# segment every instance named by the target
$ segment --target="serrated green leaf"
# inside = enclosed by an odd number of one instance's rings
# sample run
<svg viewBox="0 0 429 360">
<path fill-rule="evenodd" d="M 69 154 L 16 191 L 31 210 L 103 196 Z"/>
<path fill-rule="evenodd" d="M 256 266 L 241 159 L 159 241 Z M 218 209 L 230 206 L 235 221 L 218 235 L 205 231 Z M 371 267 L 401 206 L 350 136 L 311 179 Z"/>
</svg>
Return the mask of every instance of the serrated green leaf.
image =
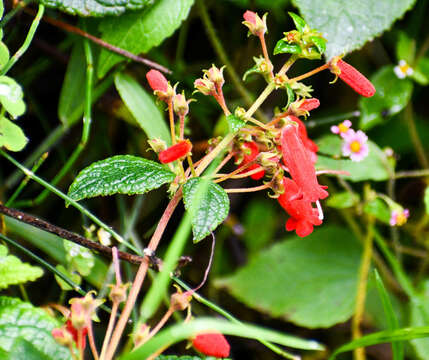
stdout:
<svg viewBox="0 0 429 360">
<path fill-rule="evenodd" d="M 171 140 L 169 130 L 163 117 L 160 111 L 154 102 L 153 97 L 146 92 L 134 78 L 122 73 L 117 73 L 114 79 L 116 88 L 129 111 L 130 111 L 139 125 L 146 133 L 149 139 L 159 138 L 163 140 L 168 144 L 171 144 Z"/>
<path fill-rule="evenodd" d="M 5 76 L 0 76 L 0 102 L 8 113 L 14 118 L 18 117 L 24 113 L 26 108 L 23 99 L 23 92 L 20 85 L 13 79 L 9 77 Z"/>
<path fill-rule="evenodd" d="M 22 150 L 25 146 L 27 144 L 28 140 L 20 127 L 11 121 L 3 117 L 4 118 L 0 118 L 0 147 L 4 147 L 8 150 L 13 151 L 18 151 Z"/>
<path fill-rule="evenodd" d="M 186 19 L 195 0 L 158 0 L 150 9 L 141 11 L 131 12 L 116 18 L 107 18 L 102 20 L 100 24 L 100 29 L 102 33 L 102 39 L 111 44 L 136 54 L 148 52 L 152 47 L 157 46 L 164 40 L 173 34 L 173 33 L 180 25 L 183 20 Z M 104 49 L 100 55 L 97 72 L 99 77 L 103 77 L 112 67 L 125 58 Z"/>
<path fill-rule="evenodd" d="M 290 44 L 287 42 L 283 40 L 279 40 L 276 44 L 276 45 L 273 52 L 274 55 L 285 53 L 294 54 L 300 54 L 303 52 L 302 51 L 301 47 L 297 44 Z"/>
<path fill-rule="evenodd" d="M 209 180 L 201 178 L 191 178 L 183 185 L 183 197 L 186 210 L 192 214 L 192 222 L 193 238 L 194 242 L 199 242 L 216 229 L 218 225 L 224 221 L 228 214 L 229 210 L 229 199 L 227 194 L 223 188 Z M 200 187 L 206 187 L 204 193 L 197 197 Z"/>
<path fill-rule="evenodd" d="M 232 114 L 231 114 L 226 117 L 228 124 L 229 132 L 234 133 L 236 132 L 245 126 L 246 126 L 246 122 L 238 117 Z"/>
<path fill-rule="evenodd" d="M 295 25 L 297 30 L 302 33 L 307 25 L 304 19 L 292 12 L 288 12 L 289 15 L 292 19 Z"/>
<path fill-rule="evenodd" d="M 408 103 L 411 97 L 413 88 L 413 84 L 411 80 L 407 78 L 403 79 L 399 79 L 394 73 L 393 66 L 386 66 L 377 71 L 370 79 L 376 89 L 375 95 L 369 98 L 360 97 L 359 102 L 359 107 L 361 111 L 360 126 L 362 129 L 367 130 L 376 125 L 383 123 L 392 116 L 400 112 Z"/>
<path fill-rule="evenodd" d="M 21 337 L 16 339 L 8 355 L 7 359 L 10 360 L 53 360 L 55 359 L 44 354 L 40 351 L 28 341 Z"/>
<path fill-rule="evenodd" d="M 0 41 L 0 69 L 1 69 L 6 65 L 9 60 L 9 51 L 7 47 L 4 43 Z"/>
<path fill-rule="evenodd" d="M 92 197 L 112 195 L 117 193 L 130 195 L 137 194 L 142 194 L 157 188 L 174 180 L 175 174 L 160 164 L 153 161 L 138 157 L 129 155 L 119 155 L 93 163 L 81 171 L 75 179 L 69 189 L 68 195 L 75 200 L 79 200 Z"/>
<path fill-rule="evenodd" d="M 135 10 L 142 9 L 152 4 L 153 0 L 81 0 L 77 1 L 73 0 L 37 0 L 41 3 L 48 7 L 54 8 L 63 11 L 72 15 L 77 15 L 85 17 L 101 17 L 109 15 L 119 15 L 123 13 L 127 10 Z"/>
<path fill-rule="evenodd" d="M 54 339 L 51 334 L 52 330 L 59 325 L 56 320 L 52 318 L 44 311 L 33 306 L 29 303 L 23 302 L 16 298 L 2 296 L 0 299 L 0 348 L 8 352 L 10 351 L 16 339 L 22 338 L 29 342 L 39 351 L 51 359 L 60 360 L 71 360 L 71 356 L 68 349 L 59 345 Z"/>
<path fill-rule="evenodd" d="M 385 153 L 374 143 L 368 140 L 369 154 L 366 158 L 359 162 L 343 159 L 337 159 L 322 155 L 318 155 L 316 166 L 316 170 L 338 170 L 350 172 L 350 175 L 339 175 L 346 179 L 355 182 L 367 180 L 383 181 L 389 179 L 389 171 L 393 172 L 387 159 Z M 334 152 L 334 148 L 328 150 Z M 331 141 L 330 146 L 335 142 Z"/>
<path fill-rule="evenodd" d="M 270 314 L 271 316 L 284 318 L 298 325 L 311 328 L 324 327 L 329 327 L 337 323 L 345 321 L 353 314 L 357 284 L 357 277 L 360 261 L 361 247 L 357 241 L 347 229 L 334 226 L 324 226 L 308 236 L 304 240 L 295 236 L 291 239 L 278 243 L 267 250 L 254 257 L 251 261 L 230 277 L 215 281 L 217 286 L 225 287 L 231 294 L 248 306 Z"/>
<path fill-rule="evenodd" d="M 15 285 L 24 283 L 28 281 L 34 281 L 39 278 L 43 275 L 43 271 L 41 268 L 37 267 L 24 263 L 22 263 L 20 259 L 12 255 L 8 255 L 8 250 L 4 245 L 0 245 L 0 289 L 4 289 L 11 285 Z"/>
<path fill-rule="evenodd" d="M 352 207 L 359 203 L 360 199 L 359 195 L 357 194 L 346 191 L 343 192 L 335 193 L 329 196 L 327 203 L 328 206 L 335 208 L 343 209 Z"/>
<path fill-rule="evenodd" d="M 375 1 L 371 0 L 352 1 L 334 0 L 317 1 L 311 0 L 296 0 L 295 2 L 304 18 L 311 28 L 320 31 L 327 40 L 326 58 L 329 59 L 335 56 L 348 53 L 363 46 L 368 41 L 379 35 L 388 28 L 408 10 L 414 5 L 415 0 L 404 0 L 400 1 L 384 0 Z"/>
<path fill-rule="evenodd" d="M 387 224 L 389 224 L 390 218 L 391 217 L 389 208 L 384 201 L 378 198 L 375 199 L 370 201 L 366 203 L 363 209 L 365 213 L 369 214 L 373 216 L 379 220 Z"/>
<path fill-rule="evenodd" d="M 83 102 L 82 89 L 85 89 L 86 83 L 86 61 L 82 41 L 76 41 L 73 47 L 65 75 L 60 94 L 58 109 L 58 115 L 61 122 L 67 127 L 71 126 L 75 111 Z"/>
</svg>

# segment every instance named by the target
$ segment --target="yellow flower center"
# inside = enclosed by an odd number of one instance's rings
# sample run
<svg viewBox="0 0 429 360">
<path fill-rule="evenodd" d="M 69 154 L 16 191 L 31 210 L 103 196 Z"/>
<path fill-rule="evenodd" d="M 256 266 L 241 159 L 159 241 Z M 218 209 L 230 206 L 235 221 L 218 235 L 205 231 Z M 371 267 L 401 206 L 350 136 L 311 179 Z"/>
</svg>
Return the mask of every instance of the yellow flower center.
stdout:
<svg viewBox="0 0 429 360">
<path fill-rule="evenodd" d="M 402 212 L 398 214 L 396 218 L 396 222 L 397 226 L 401 226 L 404 225 L 407 221 L 407 217 L 405 216 L 403 212 Z"/>
<path fill-rule="evenodd" d="M 342 123 L 341 122 L 338 126 L 339 132 L 341 133 L 345 133 L 347 132 L 349 128 L 345 125 Z"/>
<path fill-rule="evenodd" d="M 401 72 L 405 75 L 409 74 L 408 73 L 409 68 L 410 70 L 410 66 L 406 63 L 402 65 L 399 65 L 399 68 Z"/>
<path fill-rule="evenodd" d="M 355 140 L 356 141 L 351 142 L 350 146 L 350 150 L 355 153 L 359 152 L 361 148 L 361 146 L 360 142 Z"/>
</svg>

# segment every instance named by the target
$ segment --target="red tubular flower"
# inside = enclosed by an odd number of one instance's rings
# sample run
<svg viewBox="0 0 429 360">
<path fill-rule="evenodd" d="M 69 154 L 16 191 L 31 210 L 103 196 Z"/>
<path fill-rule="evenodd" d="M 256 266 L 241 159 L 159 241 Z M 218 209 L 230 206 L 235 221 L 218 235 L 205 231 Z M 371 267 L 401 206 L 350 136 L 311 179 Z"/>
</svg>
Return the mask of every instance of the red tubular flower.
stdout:
<svg viewBox="0 0 429 360">
<path fill-rule="evenodd" d="M 337 61 L 331 61 L 331 71 L 340 77 L 340 79 L 347 83 L 351 88 L 361 95 L 365 97 L 370 97 L 375 94 L 376 90 L 372 83 L 362 74 L 356 69 L 352 66 L 341 59 Z M 339 68 L 339 73 L 337 72 Z"/>
<path fill-rule="evenodd" d="M 316 98 L 309 98 L 311 99 L 307 99 L 303 100 L 299 107 L 300 110 L 310 111 L 315 109 L 319 107 L 320 105 L 320 101 Z"/>
<path fill-rule="evenodd" d="M 311 140 L 308 136 L 308 135 L 305 124 L 297 117 L 292 115 L 291 115 L 287 117 L 289 118 L 288 119 L 293 121 L 297 123 L 298 125 L 298 134 L 305 147 L 312 152 L 315 153 L 318 151 L 318 147 L 316 143 Z"/>
<path fill-rule="evenodd" d="M 194 347 L 199 351 L 205 355 L 214 357 L 219 358 L 225 358 L 229 356 L 230 352 L 230 346 L 225 337 L 221 333 L 215 332 L 210 333 L 206 333 L 200 334 L 195 337 L 192 342 Z"/>
<path fill-rule="evenodd" d="M 159 153 L 159 158 L 160 162 L 164 164 L 172 162 L 181 158 L 185 156 L 190 152 L 192 148 L 192 143 L 188 140 L 183 140 L 181 141 L 180 141 L 176 144 L 164 150 Z"/>
<path fill-rule="evenodd" d="M 157 70 L 152 69 L 148 73 L 147 71 L 146 77 L 149 84 L 152 89 L 152 90 L 156 91 L 167 92 L 168 88 L 168 82 L 166 78 L 164 77 L 162 73 Z"/>
<path fill-rule="evenodd" d="M 283 179 L 284 189 L 284 193 L 279 196 L 278 201 L 281 205 L 291 217 L 287 221 L 285 227 L 287 231 L 291 231 L 295 230 L 297 235 L 301 237 L 305 237 L 313 232 L 313 226 L 322 224 L 322 222 L 318 216 L 318 210 L 312 207 L 312 205 L 310 201 L 302 199 L 302 193 L 298 186 L 293 180 L 286 178 Z"/>
<path fill-rule="evenodd" d="M 311 202 L 315 202 L 320 199 L 324 199 L 330 194 L 319 184 L 317 179 L 314 165 L 310 157 L 310 155 L 299 136 L 297 126 L 290 124 L 288 124 L 283 127 L 281 134 L 281 145 L 284 163 L 287 167 L 292 178 L 300 189 L 303 195 L 303 199 Z"/>
<path fill-rule="evenodd" d="M 78 345 L 78 331 L 73 325 L 71 320 L 67 320 L 66 325 L 66 330 L 72 335 L 73 339 L 76 344 L 77 347 Z M 86 345 L 86 337 L 88 332 L 88 328 L 86 327 L 85 327 L 81 330 L 82 332 L 82 339 L 83 337 L 82 345 L 82 349 L 85 349 Z"/>
<path fill-rule="evenodd" d="M 243 143 L 243 160 L 241 164 L 239 165 L 243 166 L 249 163 L 254 160 L 255 160 L 259 153 L 259 149 L 257 144 L 254 141 L 250 142 Z M 254 163 L 244 170 L 243 171 L 242 173 L 247 172 L 260 168 L 261 170 L 249 176 L 254 180 L 259 180 L 264 177 L 265 173 L 265 171 L 261 165 Z M 247 152 L 250 151 L 250 153 Z"/>
</svg>

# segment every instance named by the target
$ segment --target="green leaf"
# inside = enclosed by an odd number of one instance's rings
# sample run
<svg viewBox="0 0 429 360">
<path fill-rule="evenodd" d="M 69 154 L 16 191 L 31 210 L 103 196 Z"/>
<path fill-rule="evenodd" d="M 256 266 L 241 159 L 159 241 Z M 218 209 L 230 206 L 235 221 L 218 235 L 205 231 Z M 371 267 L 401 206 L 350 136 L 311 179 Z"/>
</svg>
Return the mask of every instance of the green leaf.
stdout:
<svg viewBox="0 0 429 360">
<path fill-rule="evenodd" d="M 359 107 L 361 111 L 360 127 L 365 130 L 369 129 L 376 125 L 383 123 L 392 116 L 400 112 L 408 103 L 411 97 L 413 88 L 413 84 L 411 80 L 407 78 L 403 79 L 399 79 L 394 73 L 393 66 L 385 66 L 376 72 L 370 79 L 376 89 L 375 95 L 369 98 L 360 97 L 359 102 Z"/>
<path fill-rule="evenodd" d="M 234 133 L 236 132 L 245 126 L 246 126 L 246 122 L 238 117 L 232 114 L 231 114 L 226 117 L 228 124 L 229 132 Z"/>
<path fill-rule="evenodd" d="M 243 81 L 247 81 L 246 80 L 249 75 L 256 74 L 260 74 L 261 72 L 261 71 L 258 65 L 256 63 L 254 66 L 247 70 L 244 74 L 242 78 Z"/>
<path fill-rule="evenodd" d="M 409 37 L 405 32 L 401 31 L 400 31 L 398 35 L 398 38 L 396 46 L 396 53 L 397 61 L 404 60 L 409 64 L 412 64 L 414 61 L 416 46 L 415 40 Z"/>
<path fill-rule="evenodd" d="M 143 9 L 154 2 L 150 0 L 122 0 L 124 1 L 116 0 L 81 0 L 77 1 L 73 0 L 37 0 L 41 3 L 48 7 L 54 8 L 63 11 L 72 15 L 77 15 L 85 17 L 100 17 L 110 15 L 119 15 L 123 13 L 127 10 L 132 10 Z"/>
<path fill-rule="evenodd" d="M 164 40 L 173 34 L 174 32 L 187 17 L 194 0 L 158 0 L 154 5 L 147 10 L 132 12 L 125 14 L 120 17 L 103 19 L 100 24 L 100 29 L 102 33 L 102 39 L 113 45 L 121 48 L 136 54 L 143 53 L 147 53 L 152 47 L 157 46 Z M 98 66 L 98 76 L 102 77 L 117 63 L 125 59 L 124 58 L 107 50 L 103 50 L 100 55 Z"/>
<path fill-rule="evenodd" d="M 14 118 L 18 117 L 24 113 L 26 108 L 25 104 L 23 100 L 23 92 L 20 85 L 13 79 L 9 77 L 5 76 L 0 76 L 0 102 L 8 113 Z"/>
<path fill-rule="evenodd" d="M 51 334 L 52 330 L 59 325 L 56 320 L 50 317 L 44 310 L 34 307 L 29 303 L 23 302 L 16 298 L 2 296 L 0 299 L 0 348 L 6 351 L 10 351 L 16 339 L 23 338 L 34 346 L 37 350 L 45 355 L 50 359 L 61 360 L 71 360 L 71 356 L 68 349 L 57 344 Z"/>
<path fill-rule="evenodd" d="M 248 306 L 269 314 L 274 317 L 281 317 L 298 325 L 310 328 L 329 327 L 337 323 L 345 321 L 353 314 L 357 284 L 357 275 L 360 262 L 361 248 L 359 244 L 346 228 L 325 225 L 303 240 L 295 236 L 291 239 L 278 243 L 267 250 L 254 257 L 251 261 L 232 276 L 216 281 L 216 285 L 224 287 L 234 296 Z"/>
<path fill-rule="evenodd" d="M 429 186 L 427 187 L 426 188 L 424 194 L 424 201 L 426 212 L 426 214 L 429 214 Z"/>
<path fill-rule="evenodd" d="M 171 142 L 170 133 L 163 116 L 158 108 L 155 104 L 152 96 L 147 93 L 134 78 L 122 73 L 117 73 L 114 79 L 116 88 L 129 111 L 130 111 L 139 125 L 146 133 L 149 139 L 159 138 L 163 140 L 169 145 Z"/>
<path fill-rule="evenodd" d="M 66 268 L 62 265 L 57 265 L 56 268 L 57 270 L 66 276 L 70 279 L 75 283 L 79 285 L 81 284 L 81 278 L 79 274 L 70 272 L 66 270 Z M 55 279 L 62 290 L 67 291 L 73 290 L 73 287 L 66 282 L 61 278 L 59 276 L 55 275 Z"/>
<path fill-rule="evenodd" d="M 229 210 L 229 199 L 227 194 L 223 188 L 209 180 L 201 178 L 191 178 L 183 185 L 183 197 L 186 210 L 190 212 L 192 216 L 193 242 L 199 242 L 216 229 L 218 225 L 224 221 L 228 214 Z M 202 191 L 198 189 L 205 187 L 205 191 L 201 194 Z"/>
<path fill-rule="evenodd" d="M 17 338 L 12 347 L 7 359 L 12 360 L 53 360 L 55 359 L 44 354 L 40 351 L 28 341 L 21 337 Z"/>
<path fill-rule="evenodd" d="M 4 43 L 0 41 L 0 69 L 1 69 L 6 65 L 9 60 L 9 51 L 7 47 Z"/>
<path fill-rule="evenodd" d="M 186 356 L 166 355 L 161 355 L 157 357 L 156 360 L 203 360 L 202 358 L 195 356 Z M 207 358 L 205 359 L 207 360 Z"/>
<path fill-rule="evenodd" d="M 276 45 L 273 52 L 274 55 L 285 53 L 294 54 L 300 54 L 303 52 L 302 51 L 301 47 L 297 44 L 290 44 L 287 42 L 283 40 L 279 40 L 276 44 Z"/>
<path fill-rule="evenodd" d="M 409 303 L 410 322 L 410 326 L 414 327 L 425 326 L 429 326 L 429 309 L 428 300 L 429 280 L 424 280 L 421 285 L 422 288 L 419 294 L 412 298 Z M 410 342 L 416 353 L 418 358 L 424 360 L 428 359 L 429 343 L 429 339 L 428 338 L 424 339 L 418 339 L 410 341 Z"/>
<path fill-rule="evenodd" d="M 9 120 L 3 117 L 4 118 L 0 118 L 0 147 L 4 147 L 8 150 L 13 151 L 18 151 L 22 150 L 25 146 L 27 144 L 28 140 L 20 127 Z"/>
<path fill-rule="evenodd" d="M 95 261 L 94 256 L 90 250 L 84 247 L 74 243 L 70 241 L 64 240 L 64 248 L 67 254 L 66 256 L 66 260 L 71 268 L 77 271 L 80 275 L 84 276 L 88 276 L 91 272 L 92 268 L 94 267 Z"/>
<path fill-rule="evenodd" d="M 286 90 L 287 96 L 288 98 L 286 106 L 283 108 L 285 112 L 289 108 L 290 104 L 295 101 L 295 93 L 292 88 L 290 84 L 286 84 L 285 88 Z"/>
<path fill-rule="evenodd" d="M 322 155 L 318 155 L 316 166 L 316 170 L 340 170 L 349 172 L 351 175 L 341 175 L 347 180 L 355 182 L 367 180 L 383 181 L 389 179 L 389 171 L 393 172 L 384 153 L 375 143 L 368 141 L 369 150 L 369 154 L 366 158 L 359 162 L 343 159 L 336 159 Z M 336 140 L 331 139 L 326 140 L 326 144 L 329 143 L 329 150 L 327 145 L 323 149 L 332 153 L 336 152 L 335 148 Z M 339 141 L 339 145 L 341 145 L 341 140 L 338 136 Z M 326 135 L 331 137 L 334 135 Z"/>
<path fill-rule="evenodd" d="M 314 36 L 310 37 L 310 39 L 317 48 L 320 54 L 323 54 L 326 50 L 326 40 L 320 37 L 317 36 Z"/>
<path fill-rule="evenodd" d="M 247 338 L 268 341 L 293 348 L 307 350 L 322 350 L 325 348 L 316 341 L 306 340 L 293 336 L 283 334 L 277 331 L 262 328 L 248 324 L 237 324 L 229 322 L 225 320 L 204 318 L 197 318 L 199 319 L 179 323 L 161 331 L 142 346 L 131 352 L 120 357 L 120 360 L 137 360 L 146 359 L 159 349 L 168 347 L 176 343 L 190 338 L 196 334 L 209 330 L 216 330 L 226 335 L 232 335 Z"/>
<path fill-rule="evenodd" d="M 372 215 L 376 218 L 384 223 L 389 224 L 390 218 L 391 217 L 389 208 L 384 201 L 379 198 L 370 201 L 365 204 L 363 209 L 365 213 Z"/>
<path fill-rule="evenodd" d="M 365 347 L 383 343 L 402 341 L 414 339 L 421 338 L 429 337 L 429 325 L 424 327 L 413 327 L 377 332 L 362 337 L 356 340 L 350 342 L 342 346 L 335 351 L 328 360 L 334 360 L 338 354 L 356 349 L 361 347 Z"/>
<path fill-rule="evenodd" d="M 371 0 L 354 1 L 332 0 L 319 1 L 309 0 L 296 0 L 295 2 L 304 18 L 312 29 L 316 29 L 321 32 L 327 40 L 327 49 L 326 54 L 327 60 L 336 55 L 346 54 L 361 47 L 368 41 L 379 35 L 390 27 L 396 19 L 400 18 L 408 10 L 414 5 L 415 0 L 404 0 L 400 1 L 384 0 L 379 0 L 375 2 Z"/>
<path fill-rule="evenodd" d="M 82 41 L 76 41 L 73 47 L 62 86 L 60 94 L 58 109 L 58 115 L 61 122 L 67 127 L 72 126 L 75 111 L 82 103 L 84 97 L 82 93 L 86 86 L 86 61 Z"/>
<path fill-rule="evenodd" d="M 22 263 L 20 259 L 12 255 L 8 255 L 8 250 L 4 245 L 0 245 L 0 289 L 4 289 L 11 285 L 15 285 L 24 283 L 28 281 L 34 281 L 39 278 L 43 275 L 43 271 L 41 268 Z"/>
<path fill-rule="evenodd" d="M 328 206 L 335 208 L 343 209 L 352 207 L 359 203 L 360 199 L 359 195 L 355 193 L 347 192 L 349 191 L 345 191 L 343 192 L 335 193 L 329 196 L 327 203 Z"/>
<path fill-rule="evenodd" d="M 294 23 L 297 30 L 302 33 L 307 25 L 304 19 L 292 12 L 288 12 L 289 15 L 292 19 Z"/>
<path fill-rule="evenodd" d="M 382 303 L 389 330 L 394 330 L 399 328 L 399 323 L 394 311 L 389 295 L 383 283 L 381 278 L 376 269 L 374 269 L 374 273 L 376 282 L 377 289 Z M 404 349 L 402 343 L 392 343 L 393 360 L 402 360 L 404 357 Z"/>
<path fill-rule="evenodd" d="M 270 199 L 263 199 L 253 198 L 246 208 L 243 215 L 243 226 L 244 230 L 243 239 L 250 255 L 256 254 L 273 239 L 278 225 L 279 219 L 278 206 Z"/>
<path fill-rule="evenodd" d="M 317 144 L 319 148 L 318 153 L 326 155 L 339 156 L 341 156 L 341 151 L 342 139 L 340 136 L 336 135 L 329 134 L 321 137 L 316 140 Z"/>
<path fill-rule="evenodd" d="M 429 58 L 427 57 L 421 57 L 417 63 L 416 68 L 415 66 L 414 72 L 411 76 L 415 81 L 421 85 L 425 86 L 429 84 Z"/>
<path fill-rule="evenodd" d="M 119 155 L 93 163 L 81 171 L 75 179 L 69 189 L 68 195 L 75 200 L 79 200 L 92 197 L 112 195 L 117 193 L 130 195 L 137 194 L 142 194 L 157 188 L 174 180 L 175 174 L 156 162 L 135 156 L 127 155 Z"/>
</svg>

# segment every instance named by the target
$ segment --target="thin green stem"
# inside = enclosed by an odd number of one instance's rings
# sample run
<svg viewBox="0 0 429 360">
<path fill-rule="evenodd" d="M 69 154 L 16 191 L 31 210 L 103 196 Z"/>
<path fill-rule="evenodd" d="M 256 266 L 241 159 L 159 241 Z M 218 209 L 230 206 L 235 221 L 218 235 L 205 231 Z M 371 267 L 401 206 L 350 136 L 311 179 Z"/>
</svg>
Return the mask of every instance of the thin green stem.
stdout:
<svg viewBox="0 0 429 360">
<path fill-rule="evenodd" d="M 33 1 L 27 1 L 23 0 L 25 1 L 19 1 L 16 6 L 16 7 L 10 10 L 3 18 L 0 23 L 0 28 L 4 28 L 9 21 L 19 12 L 23 10 L 23 8 L 24 8 L 32 2 Z"/>
<path fill-rule="evenodd" d="M 424 177 L 429 177 L 429 169 L 422 169 L 420 170 L 414 170 L 397 172 L 395 175 L 395 179 L 405 178 Z"/>
<path fill-rule="evenodd" d="M 410 136 L 418 158 L 419 162 L 423 168 L 429 168 L 429 162 L 425 150 L 418 133 L 415 122 L 414 118 L 413 107 L 411 102 L 409 102 L 404 111 L 404 117 L 408 127 Z"/>
<path fill-rule="evenodd" d="M 96 224 L 101 227 L 108 232 L 119 242 L 125 244 L 129 248 L 136 252 L 137 254 L 141 254 L 133 245 L 125 241 L 124 238 L 117 233 L 107 225 L 100 220 L 88 210 L 86 209 L 76 201 L 65 194 L 44 180 L 22 165 L 8 154 L 4 151 L 0 149 L 0 154 L 8 160 L 24 173 L 24 174 L 44 187 L 64 200 L 90 219 Z"/>
<path fill-rule="evenodd" d="M 217 305 L 202 296 L 194 291 L 192 295 L 194 299 L 203 304 L 224 317 L 234 323 L 243 324 L 231 314 Z M 263 340 L 258 341 L 267 347 L 277 354 L 287 359 L 296 360 L 301 358 L 292 354 L 286 352 L 279 347 L 267 341 Z M 189 292 L 193 289 L 185 283 L 180 279 L 173 276 L 172 280 Z"/>
<path fill-rule="evenodd" d="M 198 9 L 205 29 L 208 35 L 210 41 L 217 55 L 222 63 L 226 65 L 226 70 L 231 78 L 233 84 L 237 91 L 243 98 L 247 106 L 251 106 L 253 99 L 251 95 L 244 86 L 240 78 L 234 68 L 220 40 L 217 35 L 212 22 L 209 15 L 207 8 L 203 0 L 197 0 Z M 257 116 L 265 122 L 268 122 L 269 119 L 260 111 L 258 111 Z"/>
<path fill-rule="evenodd" d="M 359 339 L 362 335 L 360 328 L 360 325 L 362 321 L 364 312 L 367 289 L 368 276 L 370 268 L 373 248 L 374 228 L 374 218 L 370 217 L 368 221 L 367 233 L 363 245 L 364 247 L 361 261 L 356 299 L 355 312 L 352 322 L 352 332 L 353 340 Z M 365 352 L 364 348 L 359 348 L 354 351 L 354 356 L 356 360 L 365 360 Z"/>
<path fill-rule="evenodd" d="M 14 200 L 18 197 L 29 181 L 31 179 L 27 176 L 28 177 L 25 177 L 12 195 L 8 200 L 5 205 L 5 206 L 10 207 L 12 203 L 13 204 Z M 44 153 L 34 165 L 31 171 L 35 173 L 48 157 L 48 153 Z"/>
<path fill-rule="evenodd" d="M 32 23 L 29 31 L 23 44 L 13 56 L 9 60 L 1 72 L 1 75 L 5 75 L 13 66 L 19 59 L 27 50 L 31 43 L 33 39 L 42 17 L 43 16 L 45 7 L 41 4 L 39 4 L 38 10 L 37 14 Z"/>
</svg>

